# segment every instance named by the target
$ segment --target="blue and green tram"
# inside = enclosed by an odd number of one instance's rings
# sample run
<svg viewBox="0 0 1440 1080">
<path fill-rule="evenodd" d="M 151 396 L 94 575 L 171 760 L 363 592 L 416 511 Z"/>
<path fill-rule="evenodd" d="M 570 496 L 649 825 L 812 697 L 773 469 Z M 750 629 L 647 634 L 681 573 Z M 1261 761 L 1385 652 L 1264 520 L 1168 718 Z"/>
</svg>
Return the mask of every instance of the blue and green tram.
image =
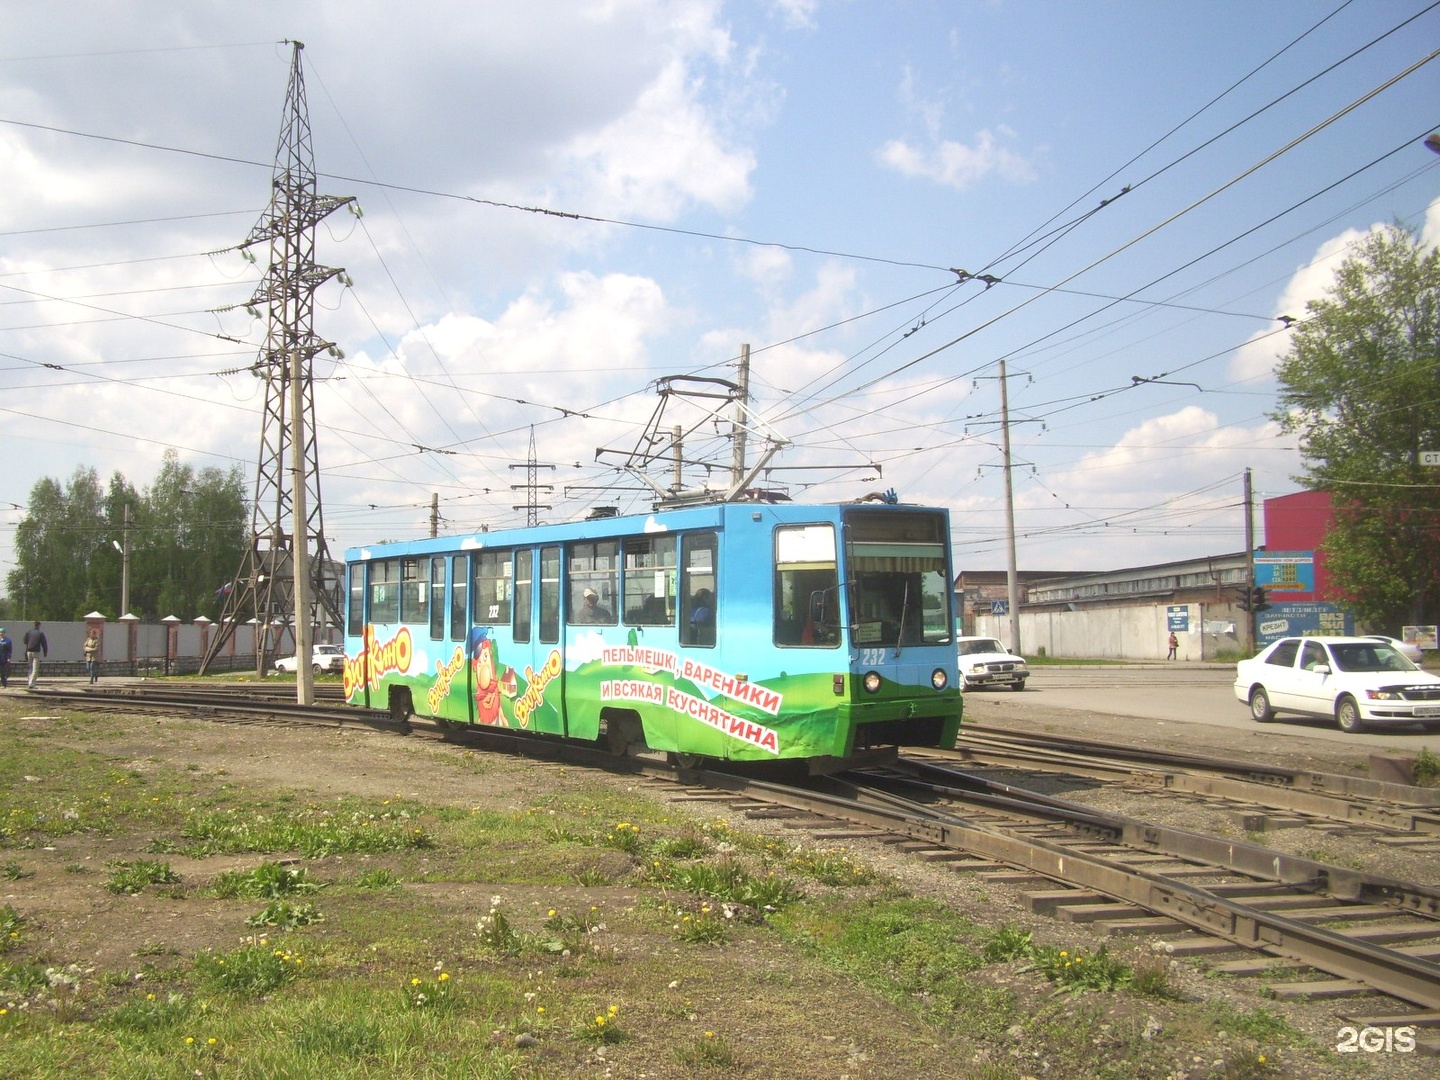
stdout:
<svg viewBox="0 0 1440 1080">
<path fill-rule="evenodd" d="M 724 503 L 348 549 L 345 691 L 347 702 L 460 725 L 486 725 L 599 741 L 618 753 L 643 749 L 726 760 L 853 759 L 883 747 L 954 745 L 961 719 L 947 510 L 889 503 Z"/>
</svg>

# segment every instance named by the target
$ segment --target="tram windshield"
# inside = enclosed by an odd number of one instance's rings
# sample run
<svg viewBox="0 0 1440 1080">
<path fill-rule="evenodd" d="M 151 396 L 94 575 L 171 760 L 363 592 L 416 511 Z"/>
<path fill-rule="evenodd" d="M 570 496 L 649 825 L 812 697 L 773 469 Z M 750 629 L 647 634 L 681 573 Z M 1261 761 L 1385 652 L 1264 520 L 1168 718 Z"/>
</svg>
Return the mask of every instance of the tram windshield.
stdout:
<svg viewBox="0 0 1440 1080">
<path fill-rule="evenodd" d="M 851 591 L 851 629 L 854 647 L 896 647 L 926 644 L 946 644 L 952 640 L 951 595 L 943 514 L 872 511 L 862 514 L 846 515 L 847 567 Z"/>
</svg>

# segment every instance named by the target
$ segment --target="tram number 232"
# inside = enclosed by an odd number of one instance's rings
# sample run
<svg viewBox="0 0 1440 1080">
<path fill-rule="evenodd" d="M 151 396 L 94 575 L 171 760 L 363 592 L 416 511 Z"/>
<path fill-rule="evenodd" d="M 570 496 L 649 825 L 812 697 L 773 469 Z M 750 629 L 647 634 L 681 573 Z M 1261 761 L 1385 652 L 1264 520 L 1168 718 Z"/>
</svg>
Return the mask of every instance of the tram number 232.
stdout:
<svg viewBox="0 0 1440 1080">
<path fill-rule="evenodd" d="M 1415 1028 L 1410 1026 L 1392 1027 L 1388 1026 L 1380 1027 L 1370 1026 L 1360 1027 L 1347 1026 L 1339 1028 L 1337 1035 L 1338 1039 L 1335 1049 L 1338 1053 L 1414 1052 L 1416 1048 Z"/>
</svg>

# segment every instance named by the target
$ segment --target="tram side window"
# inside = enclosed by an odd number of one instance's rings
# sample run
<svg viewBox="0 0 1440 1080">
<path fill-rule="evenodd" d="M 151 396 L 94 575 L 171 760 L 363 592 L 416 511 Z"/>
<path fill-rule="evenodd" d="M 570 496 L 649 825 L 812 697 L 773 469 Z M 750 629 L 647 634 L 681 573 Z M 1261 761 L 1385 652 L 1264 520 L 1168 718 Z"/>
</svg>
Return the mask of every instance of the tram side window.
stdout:
<svg viewBox="0 0 1440 1080">
<path fill-rule="evenodd" d="M 369 622 L 377 624 L 393 624 L 398 621 L 399 609 L 399 559 L 373 560 L 369 565 L 370 596 L 369 611 Z"/>
<path fill-rule="evenodd" d="M 475 619 L 478 624 L 502 624 L 510 621 L 512 553 L 506 551 L 484 551 L 474 559 Z M 526 585 L 530 583 L 528 551 L 526 554 Z M 527 591 L 524 607 L 527 620 L 529 613 L 529 595 Z M 528 620 L 525 625 L 528 640 Z"/>
<path fill-rule="evenodd" d="M 442 556 L 430 559 L 430 639 L 439 641 L 444 637 L 446 609 L 445 605 L 446 571 L 446 561 Z"/>
<path fill-rule="evenodd" d="M 605 625 L 614 625 L 618 598 L 617 577 L 619 544 L 616 540 L 576 543 L 567 546 L 569 603 L 567 619 L 572 623 Z"/>
<path fill-rule="evenodd" d="M 683 569 L 681 621 L 681 642 L 686 645 L 713 646 L 716 641 L 716 622 L 718 589 L 717 566 L 717 534 L 712 532 L 686 534 L 682 539 L 682 563 Z"/>
<path fill-rule="evenodd" d="M 347 636 L 359 638 L 362 634 L 364 623 L 365 573 L 366 563 L 353 563 L 348 568 L 348 604 L 346 632 Z"/>
<path fill-rule="evenodd" d="M 839 643 L 841 620 L 834 527 L 828 524 L 781 527 L 775 532 L 774 634 L 776 645 L 833 647 Z"/>
<path fill-rule="evenodd" d="M 515 553 L 514 607 L 512 629 L 514 641 L 518 643 L 528 643 L 531 639 L 534 554 L 532 550 L 520 550 Z"/>
<path fill-rule="evenodd" d="M 417 558 L 401 558 L 400 595 L 400 622 L 408 624 L 420 624 L 428 622 L 428 609 L 429 587 L 425 577 L 427 569 L 425 560 Z"/>
<path fill-rule="evenodd" d="M 545 643 L 555 643 L 559 641 L 560 608 L 560 583 L 561 555 L 559 546 L 541 547 L 540 556 L 540 642 Z"/>
<path fill-rule="evenodd" d="M 623 613 L 625 625 L 650 626 L 674 625 L 676 588 L 676 545 L 674 536 L 630 537 L 623 544 Z"/>
<path fill-rule="evenodd" d="M 466 641 L 469 627 L 468 610 L 469 559 L 465 556 L 452 556 L 451 564 L 450 640 Z"/>
</svg>

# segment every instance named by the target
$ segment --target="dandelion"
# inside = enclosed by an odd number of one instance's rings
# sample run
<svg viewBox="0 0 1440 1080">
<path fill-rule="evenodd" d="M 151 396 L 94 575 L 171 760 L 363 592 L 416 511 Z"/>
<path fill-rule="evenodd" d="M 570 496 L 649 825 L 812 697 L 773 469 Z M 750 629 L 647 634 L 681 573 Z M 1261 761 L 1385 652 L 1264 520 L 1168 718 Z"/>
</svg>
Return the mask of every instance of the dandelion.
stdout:
<svg viewBox="0 0 1440 1080">
<path fill-rule="evenodd" d="M 216 1045 L 218 1040 L 214 1037 L 210 1037 L 207 1041 L 207 1045 L 212 1046 Z"/>
<path fill-rule="evenodd" d="M 442 983 L 448 981 L 450 977 L 448 973 L 443 972 L 438 975 L 438 981 Z"/>
<path fill-rule="evenodd" d="M 543 1006 L 538 1006 L 536 1010 L 537 1014 L 543 1014 L 546 1012 L 546 1008 Z"/>
<path fill-rule="evenodd" d="M 193 1045 L 195 1041 L 193 1037 L 186 1036 L 185 1042 L 187 1046 Z"/>
<path fill-rule="evenodd" d="M 412 977 L 411 982 L 411 986 L 420 986 L 421 980 L 417 977 Z"/>
</svg>

